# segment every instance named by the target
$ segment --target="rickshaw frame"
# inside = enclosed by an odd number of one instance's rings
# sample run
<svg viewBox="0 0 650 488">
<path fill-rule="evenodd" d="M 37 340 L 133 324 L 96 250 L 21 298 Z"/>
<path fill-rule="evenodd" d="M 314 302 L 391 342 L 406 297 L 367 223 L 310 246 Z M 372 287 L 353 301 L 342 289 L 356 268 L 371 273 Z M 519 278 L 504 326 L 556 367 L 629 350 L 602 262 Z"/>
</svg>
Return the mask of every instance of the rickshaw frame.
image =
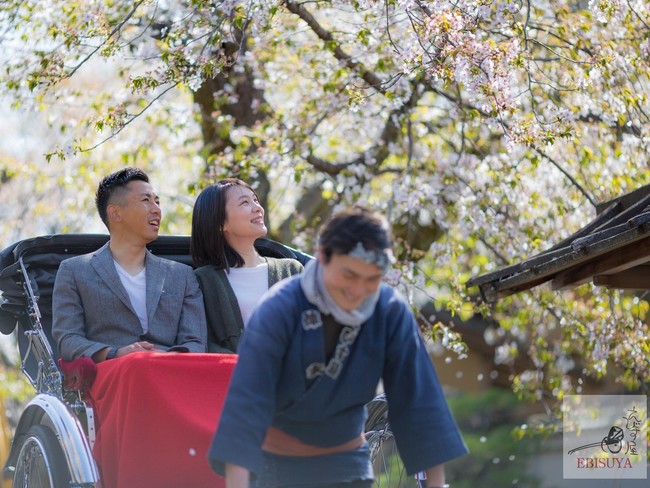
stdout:
<svg viewBox="0 0 650 488">
<path fill-rule="evenodd" d="M 32 476 L 46 477 L 50 487 L 59 488 L 60 479 L 64 479 L 67 486 L 78 488 L 94 488 L 100 483 L 100 473 L 93 454 L 96 430 L 94 409 L 85 399 L 82 390 L 65 390 L 63 375 L 58 365 L 51 335 L 51 293 L 58 266 L 62 260 L 95 251 L 108 241 L 109 236 L 102 234 L 59 234 L 31 238 L 20 241 L 0 252 L 0 332 L 10 334 L 16 331 L 21 357 L 20 368 L 36 391 L 35 397 L 30 400 L 20 415 L 3 473 L 4 479 L 13 478 L 13 488 L 30 487 Z M 369 416 L 366 425 L 366 434 L 379 470 L 386 470 L 383 448 L 384 442 L 391 443 L 393 438 L 388 421 L 386 399 L 381 394 L 368 404 Z M 168 236 L 161 236 L 148 246 L 150 252 L 191 266 L 189 252 L 189 236 Z M 262 238 L 255 243 L 258 250 L 264 256 L 295 258 L 305 265 L 311 256 L 269 239 Z M 388 482 L 389 486 L 407 486 L 400 469 L 397 483 Z"/>
</svg>

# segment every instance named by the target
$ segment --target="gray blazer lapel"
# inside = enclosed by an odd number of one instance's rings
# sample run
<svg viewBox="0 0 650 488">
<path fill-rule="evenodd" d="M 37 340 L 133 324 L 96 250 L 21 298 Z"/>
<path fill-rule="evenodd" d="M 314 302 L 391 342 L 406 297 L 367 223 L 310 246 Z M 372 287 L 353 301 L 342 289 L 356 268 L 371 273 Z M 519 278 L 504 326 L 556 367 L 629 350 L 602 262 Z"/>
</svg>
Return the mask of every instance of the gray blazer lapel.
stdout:
<svg viewBox="0 0 650 488">
<path fill-rule="evenodd" d="M 135 314 L 129 297 L 117 273 L 109 247 L 108 242 L 94 254 L 90 262 L 98 275 L 112 292 Z"/>
<path fill-rule="evenodd" d="M 153 324 L 153 318 L 161 296 L 164 291 L 164 286 L 166 275 L 166 268 L 162 259 L 154 255 L 150 252 L 147 252 L 145 265 L 146 267 L 146 304 L 148 321 L 149 325 Z"/>
</svg>

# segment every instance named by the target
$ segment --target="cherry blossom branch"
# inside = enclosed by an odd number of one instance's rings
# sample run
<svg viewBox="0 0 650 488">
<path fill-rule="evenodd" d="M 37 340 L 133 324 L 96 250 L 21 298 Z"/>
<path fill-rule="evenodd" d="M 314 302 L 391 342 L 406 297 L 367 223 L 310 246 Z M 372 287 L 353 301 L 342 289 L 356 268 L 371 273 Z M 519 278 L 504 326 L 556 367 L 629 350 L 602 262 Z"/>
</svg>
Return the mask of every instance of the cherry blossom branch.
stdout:
<svg viewBox="0 0 650 488">
<path fill-rule="evenodd" d="M 312 14 L 301 3 L 297 3 L 291 0 L 286 0 L 285 5 L 290 12 L 296 15 L 304 21 L 318 37 L 321 40 L 325 43 L 333 46 L 332 51 L 336 59 L 342 62 L 351 70 L 358 73 L 367 84 L 378 92 L 384 94 L 385 92 L 384 81 L 361 63 L 353 60 L 351 55 L 347 54 L 342 48 L 339 42 L 335 40 L 331 32 L 322 27 Z"/>
<path fill-rule="evenodd" d="M 388 145 L 397 139 L 401 133 L 398 129 L 396 121 L 401 116 L 409 112 L 417 103 L 426 89 L 419 89 L 417 80 L 408 100 L 399 107 L 392 111 L 388 116 L 378 143 L 374 145 L 371 149 L 365 151 L 351 161 L 340 163 L 333 163 L 310 154 L 305 160 L 315 168 L 330 175 L 336 175 L 348 167 L 356 165 L 367 165 L 367 160 L 373 160 L 377 169 L 373 173 L 378 174 L 389 172 L 403 172 L 403 170 L 382 168 L 379 166 L 389 157 Z M 410 165 L 411 155 L 409 151 L 408 161 Z M 420 85 L 420 88 L 426 88 L 426 85 Z M 413 135 L 409 132 L 408 136 L 409 138 Z M 409 141 L 409 145 L 413 141 Z"/>
<path fill-rule="evenodd" d="M 119 32 L 135 13 L 138 9 L 146 0 L 139 0 L 134 4 L 132 8 L 122 20 L 115 27 L 104 40 L 89 53 L 75 66 L 69 72 L 64 75 L 62 79 L 71 78 L 78 69 L 82 66 L 100 50 L 115 34 Z"/>
<path fill-rule="evenodd" d="M 650 29 L 650 25 L 648 25 L 643 18 L 634 8 L 630 1 L 628 0 L 626 2 L 628 6 L 635 16 L 646 28 Z"/>
<path fill-rule="evenodd" d="M 177 81 L 166 88 L 149 101 L 143 108 L 141 111 L 136 114 L 131 115 L 129 118 L 107 137 L 96 144 L 88 148 L 78 148 L 79 152 L 88 152 L 93 150 L 115 137 L 125 128 L 136 119 L 142 115 L 146 111 L 156 102 L 160 99 L 167 93 L 179 85 L 181 81 Z"/>
<path fill-rule="evenodd" d="M 576 179 L 572 176 L 556 161 L 550 156 L 542 150 L 536 147 L 535 146 L 534 150 L 548 161 L 554 166 L 577 188 L 579 192 L 583 194 L 586 199 L 595 207 L 597 203 L 594 198 L 590 195 Z"/>
</svg>

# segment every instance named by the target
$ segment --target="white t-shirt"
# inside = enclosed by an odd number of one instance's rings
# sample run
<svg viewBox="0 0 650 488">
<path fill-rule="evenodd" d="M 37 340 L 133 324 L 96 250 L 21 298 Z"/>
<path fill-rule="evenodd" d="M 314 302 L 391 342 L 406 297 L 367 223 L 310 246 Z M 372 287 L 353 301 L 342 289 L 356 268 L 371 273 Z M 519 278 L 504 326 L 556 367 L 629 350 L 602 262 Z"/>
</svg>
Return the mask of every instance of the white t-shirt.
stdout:
<svg viewBox="0 0 650 488">
<path fill-rule="evenodd" d="M 258 304 L 260 299 L 269 288 L 268 277 L 268 264 L 265 263 L 255 267 L 231 268 L 227 275 L 231 286 L 237 299 L 244 324 L 246 324 L 253 310 Z"/>
<path fill-rule="evenodd" d="M 136 313 L 139 319 L 144 333 L 148 332 L 148 322 L 146 306 L 146 268 L 141 271 L 137 274 L 132 276 L 125 270 L 114 260 L 114 264 L 122 283 L 126 290 L 130 298 L 132 306 Z"/>
</svg>

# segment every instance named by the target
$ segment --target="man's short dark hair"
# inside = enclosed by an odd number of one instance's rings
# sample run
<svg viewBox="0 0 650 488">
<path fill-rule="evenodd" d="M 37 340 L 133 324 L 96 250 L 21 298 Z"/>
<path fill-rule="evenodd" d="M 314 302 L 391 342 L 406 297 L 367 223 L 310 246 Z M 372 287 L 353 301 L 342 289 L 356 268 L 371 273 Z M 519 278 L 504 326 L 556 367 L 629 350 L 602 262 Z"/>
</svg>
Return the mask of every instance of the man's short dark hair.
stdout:
<svg viewBox="0 0 650 488">
<path fill-rule="evenodd" d="M 132 181 L 140 181 L 149 182 L 149 177 L 139 168 L 128 167 L 110 174 L 102 179 L 99 183 L 95 198 L 95 203 L 100 217 L 106 226 L 110 230 L 107 212 L 108 205 L 120 199 L 124 194 L 128 183 Z"/>
<path fill-rule="evenodd" d="M 319 247 L 326 263 L 330 260 L 333 255 L 349 255 L 360 243 L 365 251 L 383 253 L 391 248 L 391 231 L 387 220 L 380 214 L 360 204 L 356 204 L 337 213 L 323 225 L 319 238 Z"/>
</svg>

